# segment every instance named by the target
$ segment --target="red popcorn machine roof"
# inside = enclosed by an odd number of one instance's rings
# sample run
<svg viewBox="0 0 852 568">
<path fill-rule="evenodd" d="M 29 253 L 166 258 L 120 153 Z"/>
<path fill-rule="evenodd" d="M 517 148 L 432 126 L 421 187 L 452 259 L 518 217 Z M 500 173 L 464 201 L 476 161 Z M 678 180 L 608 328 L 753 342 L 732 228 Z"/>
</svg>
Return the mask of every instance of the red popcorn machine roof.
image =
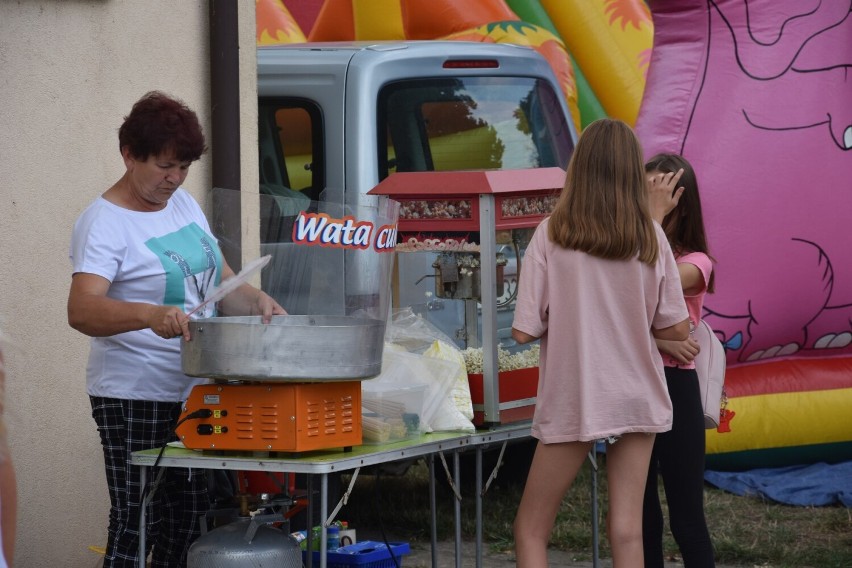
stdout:
<svg viewBox="0 0 852 568">
<path fill-rule="evenodd" d="M 399 229 L 403 232 L 432 232 L 436 231 L 471 232 L 480 230 L 480 195 L 493 195 L 495 202 L 495 230 L 535 226 L 549 214 L 563 187 L 566 173 L 559 167 L 517 170 L 489 170 L 438 172 L 400 172 L 392 174 L 367 193 L 374 195 L 386 195 L 400 203 Z"/>
</svg>

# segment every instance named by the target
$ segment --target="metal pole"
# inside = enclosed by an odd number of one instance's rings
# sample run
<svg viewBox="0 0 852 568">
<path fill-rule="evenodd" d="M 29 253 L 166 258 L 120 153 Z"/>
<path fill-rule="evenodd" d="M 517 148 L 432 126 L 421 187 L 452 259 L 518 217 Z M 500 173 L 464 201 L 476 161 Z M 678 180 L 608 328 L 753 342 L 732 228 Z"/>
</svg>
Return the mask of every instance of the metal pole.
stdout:
<svg viewBox="0 0 852 568">
<path fill-rule="evenodd" d="M 461 505 L 460 498 L 455 497 L 454 506 L 455 534 L 455 554 L 456 568 L 462 568 L 462 552 L 461 548 L 462 544 L 461 535 Z M 456 488 L 460 491 L 460 462 L 459 451 L 453 452 L 453 475 Z"/>
<path fill-rule="evenodd" d="M 320 544 L 320 568 L 326 568 L 327 564 L 327 530 L 326 521 L 328 514 L 328 473 L 321 473 L 321 522 L 322 526 Z"/>
<path fill-rule="evenodd" d="M 483 516 L 482 466 L 483 458 L 483 451 L 482 447 L 478 445 L 476 449 L 476 467 L 475 480 L 476 502 L 476 568 L 482 568 L 483 544 L 483 526 L 482 528 Z"/>
<path fill-rule="evenodd" d="M 313 564 L 313 525 L 314 527 L 313 512 L 314 499 L 313 490 L 313 475 L 309 473 L 306 477 L 307 508 L 306 513 L 306 537 L 307 549 L 306 568 L 312 568 Z"/>
<path fill-rule="evenodd" d="M 593 548 L 593 568 L 599 568 L 599 537 L 598 506 L 598 484 L 597 475 L 598 469 L 596 445 L 595 441 L 589 454 L 589 460 L 591 468 L 591 478 L 592 520 Z"/>
<path fill-rule="evenodd" d="M 479 198 L 480 230 L 480 269 L 481 291 L 482 329 L 481 335 L 483 355 L 483 389 L 484 423 L 500 424 L 497 347 L 496 280 L 496 227 L 494 194 L 481 194 Z"/>
<path fill-rule="evenodd" d="M 438 568 L 437 539 L 436 483 L 435 476 L 435 454 L 430 452 L 428 461 L 429 467 L 430 485 L 429 489 L 430 493 L 430 510 L 431 532 L 431 546 L 432 568 Z"/>
<path fill-rule="evenodd" d="M 139 549 L 138 554 L 140 565 L 145 565 L 146 563 L 145 553 L 146 549 L 146 511 L 145 498 L 140 502 L 139 525 Z M 146 484 L 147 470 L 147 466 L 140 466 L 140 491 L 143 492 Z"/>
</svg>

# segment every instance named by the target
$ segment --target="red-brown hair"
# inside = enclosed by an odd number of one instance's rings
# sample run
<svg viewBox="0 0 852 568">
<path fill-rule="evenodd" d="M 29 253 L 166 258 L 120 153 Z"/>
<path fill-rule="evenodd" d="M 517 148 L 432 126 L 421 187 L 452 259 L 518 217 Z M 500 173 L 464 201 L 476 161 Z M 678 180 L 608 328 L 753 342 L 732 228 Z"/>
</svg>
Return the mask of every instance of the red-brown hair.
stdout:
<svg viewBox="0 0 852 568">
<path fill-rule="evenodd" d="M 158 91 L 150 91 L 135 103 L 119 129 L 119 143 L 120 149 L 127 147 L 134 158 L 144 160 L 151 156 L 159 156 L 165 154 L 173 154 L 174 158 L 182 162 L 193 162 L 199 159 L 206 150 L 204 136 L 197 115 L 183 102 Z"/>
</svg>

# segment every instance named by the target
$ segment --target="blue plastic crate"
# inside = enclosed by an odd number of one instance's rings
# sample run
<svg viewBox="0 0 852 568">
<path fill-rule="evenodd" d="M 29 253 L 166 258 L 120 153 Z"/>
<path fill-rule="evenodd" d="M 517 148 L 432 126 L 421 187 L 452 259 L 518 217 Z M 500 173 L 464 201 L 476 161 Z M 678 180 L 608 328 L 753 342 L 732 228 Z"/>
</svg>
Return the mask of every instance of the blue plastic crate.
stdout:
<svg viewBox="0 0 852 568">
<path fill-rule="evenodd" d="M 367 568 L 396 568 L 390 552 L 396 557 L 398 564 L 402 567 L 402 556 L 410 554 L 410 548 L 408 543 L 390 543 L 390 551 L 384 542 L 363 541 L 350 545 L 344 546 L 336 550 L 327 552 L 327 568 L 348 568 L 352 567 Z M 319 566 L 320 556 L 319 551 L 313 551 L 313 566 Z M 308 553 L 303 550 L 303 561 Z"/>
</svg>

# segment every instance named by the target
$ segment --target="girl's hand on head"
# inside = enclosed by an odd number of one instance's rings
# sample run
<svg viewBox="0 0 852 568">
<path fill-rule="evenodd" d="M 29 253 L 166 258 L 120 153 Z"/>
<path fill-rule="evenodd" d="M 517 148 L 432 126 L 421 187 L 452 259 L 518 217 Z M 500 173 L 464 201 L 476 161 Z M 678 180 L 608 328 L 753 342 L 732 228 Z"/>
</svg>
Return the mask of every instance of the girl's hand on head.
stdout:
<svg viewBox="0 0 852 568">
<path fill-rule="evenodd" d="M 648 178 L 648 192 L 650 209 L 652 216 L 657 222 L 662 223 L 664 217 L 676 207 L 686 187 L 677 185 L 684 171 L 681 167 L 677 172 L 662 173 L 657 171 L 651 172 Z"/>
</svg>

